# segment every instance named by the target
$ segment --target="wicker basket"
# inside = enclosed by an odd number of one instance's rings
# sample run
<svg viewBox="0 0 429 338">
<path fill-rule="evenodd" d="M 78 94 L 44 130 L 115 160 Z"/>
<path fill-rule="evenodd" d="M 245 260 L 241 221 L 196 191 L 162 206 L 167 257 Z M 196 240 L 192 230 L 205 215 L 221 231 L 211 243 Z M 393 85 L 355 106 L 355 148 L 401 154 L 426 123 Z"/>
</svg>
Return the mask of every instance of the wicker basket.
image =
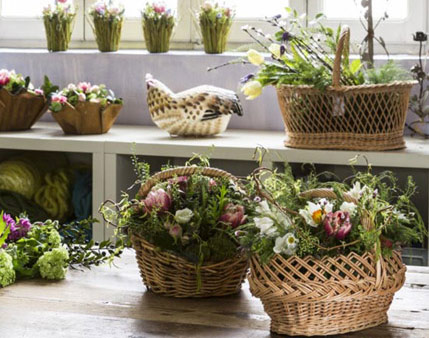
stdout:
<svg viewBox="0 0 429 338">
<path fill-rule="evenodd" d="M 102 107 L 100 103 L 86 102 L 79 102 L 75 107 L 67 103 L 60 112 L 52 112 L 53 117 L 58 122 L 65 134 L 83 135 L 98 134 L 103 134 L 108 132 L 116 120 L 123 106 L 119 104 L 111 104 L 106 107 Z"/>
<path fill-rule="evenodd" d="M 48 106 L 44 97 L 42 96 L 37 96 L 26 92 L 16 95 L 11 94 L 6 89 L 2 88 L 0 91 L 0 131 L 16 131 L 27 130 L 31 128 L 47 110 Z"/>
<path fill-rule="evenodd" d="M 376 259 L 374 253 L 340 255 L 335 257 L 325 256 L 320 259 L 312 256 L 301 258 L 294 256 L 286 259 L 277 254 L 268 264 L 262 265 L 257 256 L 251 258 L 250 271 L 248 277 L 251 291 L 254 296 L 260 298 L 266 311 L 271 318 L 271 331 L 281 334 L 307 336 L 343 334 L 349 332 L 357 331 L 376 326 L 387 322 L 387 313 L 395 293 L 402 287 L 405 281 L 406 268 L 401 259 L 401 255 L 394 251 L 392 257 Z M 323 197 L 336 198 L 335 192 L 324 189 L 305 192 L 302 197 L 309 198 Z M 369 218 L 363 217 L 361 221 L 362 225 L 366 227 L 371 226 Z M 350 202 L 354 199 L 345 193 L 345 200 Z"/>
<path fill-rule="evenodd" d="M 312 149 L 337 149 L 374 151 L 398 149 L 406 147 L 403 136 L 408 106 L 410 91 L 416 81 L 399 81 L 386 84 L 347 86 L 340 86 L 341 59 L 344 48 L 348 49 L 350 33 L 349 27 L 345 27 L 340 38 L 334 64 L 333 77 L 333 85 L 323 92 L 311 86 L 304 86 L 282 85 L 277 88 L 278 99 L 285 125 L 287 136 L 285 145 L 290 147 Z"/>
<path fill-rule="evenodd" d="M 246 256 L 240 255 L 228 260 L 217 263 L 208 263 L 203 265 L 198 270 L 196 265 L 176 255 L 161 251 L 141 237 L 132 233 L 131 238 L 133 246 L 136 251 L 136 256 L 143 282 L 152 292 L 162 295 L 181 298 L 200 297 L 214 297 L 231 295 L 239 292 L 247 273 L 249 262 Z M 189 176 L 198 173 L 211 177 L 225 177 L 236 180 L 234 176 L 224 171 L 213 168 L 204 168 L 192 166 L 176 168 L 160 172 L 151 177 L 141 188 L 138 194 L 140 198 L 144 198 L 155 184 L 179 176 Z M 202 287 L 198 288 L 198 273 L 199 274 Z"/>
</svg>

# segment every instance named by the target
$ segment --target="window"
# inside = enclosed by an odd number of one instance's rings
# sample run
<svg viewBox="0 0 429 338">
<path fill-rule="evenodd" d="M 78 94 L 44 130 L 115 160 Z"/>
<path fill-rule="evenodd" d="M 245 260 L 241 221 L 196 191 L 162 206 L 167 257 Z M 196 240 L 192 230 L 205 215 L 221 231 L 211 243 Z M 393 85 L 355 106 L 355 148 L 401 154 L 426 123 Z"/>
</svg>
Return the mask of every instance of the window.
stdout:
<svg viewBox="0 0 429 338">
<path fill-rule="evenodd" d="M 237 14 L 231 32 L 229 41 L 235 46 L 252 42 L 250 38 L 239 28 L 244 25 L 253 25 L 272 33 L 274 28 L 260 20 L 265 17 L 283 13 L 286 6 L 294 8 L 300 13 L 306 13 L 313 18 L 317 13 L 324 12 L 327 17 L 325 24 L 335 27 L 339 24 L 348 24 L 352 29 L 352 39 L 356 42 L 361 42 L 364 36 L 364 32 L 359 21 L 361 14 L 359 10 L 361 0 L 264 0 L 260 1 L 240 0 L 219 0 L 220 3 L 224 3 L 236 9 Z M 374 12 L 376 17 L 381 17 L 386 10 L 390 17 L 379 26 L 376 32 L 377 36 L 383 36 L 391 52 L 409 52 L 415 45 L 412 40 L 412 33 L 418 30 L 427 31 L 428 6 L 429 0 L 374 0 Z M 53 0 L 0 0 L 0 46 L 13 47 L 45 47 L 45 36 L 41 13 L 44 6 L 55 1 Z M 186 48 L 193 48 L 195 43 L 201 39 L 195 15 L 204 0 L 163 0 L 167 5 L 175 10 L 178 16 L 178 23 L 173 36 L 173 42 L 179 43 L 179 47 Z M 119 0 L 126 6 L 126 17 L 122 35 L 123 47 L 143 47 L 143 37 L 141 23 L 141 11 L 147 0 Z M 91 26 L 85 16 L 89 9 L 97 0 L 74 0 L 79 9 L 72 39 L 75 46 L 94 46 L 94 38 Z"/>
</svg>

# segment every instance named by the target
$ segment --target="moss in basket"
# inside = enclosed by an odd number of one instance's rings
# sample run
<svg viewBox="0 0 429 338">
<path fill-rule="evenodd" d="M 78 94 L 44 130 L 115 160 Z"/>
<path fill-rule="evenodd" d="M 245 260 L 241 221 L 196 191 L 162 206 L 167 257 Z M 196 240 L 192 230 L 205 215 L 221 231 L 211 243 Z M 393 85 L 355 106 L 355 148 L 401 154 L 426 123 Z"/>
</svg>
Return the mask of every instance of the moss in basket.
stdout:
<svg viewBox="0 0 429 338">
<path fill-rule="evenodd" d="M 74 84 L 70 84 L 65 88 L 60 91 L 58 90 L 54 93 L 52 93 L 51 98 L 50 110 L 53 112 L 58 112 L 62 110 L 65 104 L 69 104 L 75 107 L 80 102 L 86 102 L 99 103 L 103 108 L 111 104 L 122 104 L 123 102 L 121 98 L 116 98 L 114 92 L 106 88 L 105 84 L 97 85 L 92 85 L 88 82 L 81 82 L 76 85 Z"/>
<path fill-rule="evenodd" d="M 352 252 L 362 254 L 375 251 L 377 255 L 389 256 L 395 250 L 412 243 L 422 243 L 427 233 L 424 223 L 418 211 L 411 201 L 416 189 L 413 179 L 409 178 L 404 190 L 399 189 L 395 176 L 389 171 L 374 175 L 368 165 L 368 170 L 363 172 L 354 171 L 354 175 L 343 182 L 323 181 L 322 176 L 312 173 L 307 177 L 299 179 L 294 178 L 289 166 L 284 173 L 270 172 L 264 177 L 263 190 L 267 192 L 256 211 L 256 216 L 250 218 L 248 223 L 239 227 L 241 245 L 253 253 L 258 255 L 265 264 L 277 253 L 285 257 L 298 256 L 302 258 L 308 255 L 319 257 L 326 256 L 346 255 Z M 329 187 L 335 194 L 336 198 L 325 197 L 320 195 L 303 197 L 301 193 L 314 189 L 323 189 Z M 353 197 L 353 201 L 345 201 L 344 192 Z M 363 217 L 370 220 L 371 226 L 366 226 L 362 221 Z M 263 184 L 256 176 L 256 186 Z"/>
<path fill-rule="evenodd" d="M 244 192 L 231 179 L 223 177 L 209 177 L 197 172 L 192 175 L 186 176 L 178 176 L 159 182 L 153 186 L 147 196 L 138 196 L 135 200 L 125 194 L 123 200 L 118 204 L 113 212 L 111 208 L 103 207 L 101 212 L 115 221 L 119 226 L 128 228 L 133 234 L 137 234 L 163 251 L 169 252 L 185 259 L 199 267 L 204 264 L 220 262 L 235 257 L 238 253 L 238 243 L 234 234 L 237 227 L 246 222 L 253 209 L 253 202 L 249 200 Z M 136 170 L 143 179 L 143 184 L 149 177 L 150 169 L 148 165 L 143 165 L 134 159 Z"/>
<path fill-rule="evenodd" d="M 90 9 L 89 13 L 92 18 L 93 29 L 98 47 L 101 52 L 108 52 L 117 51 L 119 48 L 119 42 L 120 42 L 125 9 L 123 5 L 111 0 L 107 1 L 103 0 L 94 4 Z"/>
<path fill-rule="evenodd" d="M 152 3 L 147 3 L 145 8 L 142 12 L 142 26 L 147 49 L 152 53 L 161 53 L 168 52 L 170 47 L 170 41 L 175 24 L 175 19 L 174 14 L 171 9 L 166 8 L 164 4 L 154 2 Z"/>
<path fill-rule="evenodd" d="M 43 12 L 43 16 L 48 46 L 48 50 L 54 52 L 67 50 L 71 39 L 74 20 L 76 16 L 76 9 L 71 0 L 55 0 L 54 6 L 49 5 L 44 8 Z"/>
</svg>

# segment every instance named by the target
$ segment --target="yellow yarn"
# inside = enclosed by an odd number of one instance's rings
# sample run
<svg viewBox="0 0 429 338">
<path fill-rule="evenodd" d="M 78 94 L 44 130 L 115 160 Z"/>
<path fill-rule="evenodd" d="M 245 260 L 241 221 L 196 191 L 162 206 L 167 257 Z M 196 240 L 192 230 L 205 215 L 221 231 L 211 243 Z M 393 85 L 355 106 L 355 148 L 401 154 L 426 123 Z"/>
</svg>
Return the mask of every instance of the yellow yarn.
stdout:
<svg viewBox="0 0 429 338">
<path fill-rule="evenodd" d="M 25 161 L 19 160 L 13 160 L 0 163 L 0 189 L 15 192 L 21 194 L 27 198 L 32 199 L 37 190 L 41 187 L 41 173 L 36 169 Z"/>
</svg>

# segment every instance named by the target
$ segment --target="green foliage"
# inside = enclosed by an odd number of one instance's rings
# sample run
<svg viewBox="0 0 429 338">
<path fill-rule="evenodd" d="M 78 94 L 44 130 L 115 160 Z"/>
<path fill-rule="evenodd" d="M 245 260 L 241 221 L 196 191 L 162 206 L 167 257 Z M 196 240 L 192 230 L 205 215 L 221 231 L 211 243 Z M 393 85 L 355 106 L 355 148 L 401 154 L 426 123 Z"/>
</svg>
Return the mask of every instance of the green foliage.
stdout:
<svg viewBox="0 0 429 338">
<path fill-rule="evenodd" d="M 57 280 L 64 279 L 66 276 L 68 265 L 69 255 L 67 249 L 63 247 L 59 247 L 47 252 L 46 252 L 38 259 L 37 264 L 39 268 L 40 273 L 41 277 L 46 279 L 53 280 Z"/>
<path fill-rule="evenodd" d="M 8 237 L 10 232 L 10 228 L 7 225 L 3 218 L 4 211 L 0 215 L 0 248 L 2 247 Z"/>
<path fill-rule="evenodd" d="M 5 287 L 14 283 L 15 281 L 16 276 L 15 271 L 13 266 L 12 257 L 4 250 L 0 249 L 0 288 Z"/>
<path fill-rule="evenodd" d="M 369 84 L 380 84 L 389 83 L 395 81 L 403 81 L 412 80 L 412 76 L 409 72 L 402 68 L 396 63 L 393 61 L 389 61 L 382 66 L 378 68 L 372 68 L 367 70 L 365 74 L 365 82 Z"/>
<path fill-rule="evenodd" d="M 48 76 L 44 76 L 44 82 L 41 88 L 42 89 L 44 93 L 46 98 L 50 98 L 52 94 L 58 91 L 59 89 L 59 87 L 55 85 L 53 85 Z"/>
</svg>

